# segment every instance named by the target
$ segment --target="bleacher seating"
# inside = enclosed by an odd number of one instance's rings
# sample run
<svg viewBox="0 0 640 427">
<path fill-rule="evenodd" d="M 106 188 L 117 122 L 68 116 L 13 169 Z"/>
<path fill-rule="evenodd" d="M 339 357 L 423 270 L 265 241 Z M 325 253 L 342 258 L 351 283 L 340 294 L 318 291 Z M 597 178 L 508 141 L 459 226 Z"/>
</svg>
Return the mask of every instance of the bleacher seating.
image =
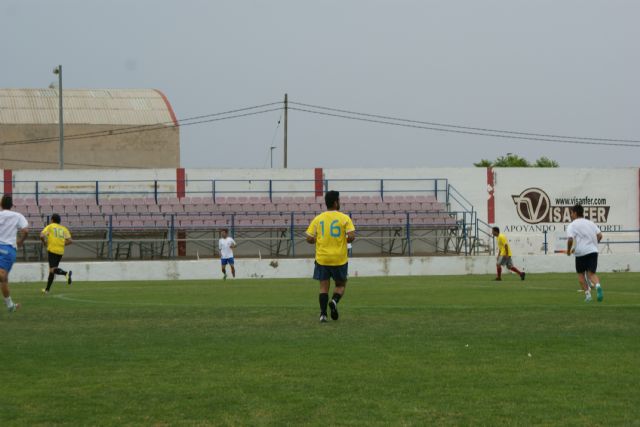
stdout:
<svg viewBox="0 0 640 427">
<path fill-rule="evenodd" d="M 306 227 L 313 217 L 324 210 L 324 199 L 306 196 L 275 197 L 271 200 L 263 196 L 216 196 L 215 203 L 212 197 L 190 196 L 180 199 L 173 197 L 160 197 L 156 204 L 155 199 L 147 197 L 103 197 L 98 205 L 93 197 L 63 198 L 55 197 L 39 198 L 14 198 L 15 210 L 25 214 L 34 228 L 43 227 L 53 212 L 63 215 L 63 223 L 75 230 L 105 229 L 110 225 L 115 229 L 131 230 L 148 229 L 165 229 L 171 226 L 172 216 L 174 227 L 180 229 L 212 229 L 224 227 L 279 228 L 293 226 L 298 228 Z M 402 227 L 408 223 L 414 227 L 454 227 L 456 222 L 455 216 L 448 212 L 445 205 L 430 195 L 394 195 L 382 197 L 378 196 L 354 196 L 346 195 L 341 198 L 341 211 L 351 215 L 357 227 Z"/>
</svg>

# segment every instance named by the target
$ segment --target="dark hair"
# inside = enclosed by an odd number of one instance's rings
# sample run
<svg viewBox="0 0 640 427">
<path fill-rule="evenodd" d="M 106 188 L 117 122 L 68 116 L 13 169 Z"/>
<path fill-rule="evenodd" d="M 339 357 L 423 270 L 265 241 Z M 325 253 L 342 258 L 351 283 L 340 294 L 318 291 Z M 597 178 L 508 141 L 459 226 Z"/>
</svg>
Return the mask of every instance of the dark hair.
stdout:
<svg viewBox="0 0 640 427">
<path fill-rule="evenodd" d="M 60 224 L 61 220 L 61 218 L 59 214 L 55 213 L 54 212 L 51 216 L 51 222 L 58 224 Z"/>
<path fill-rule="evenodd" d="M 4 209 L 11 209 L 13 206 L 12 200 L 12 196 L 10 195 L 5 194 L 2 198 L 0 204 L 3 210 Z"/>
<path fill-rule="evenodd" d="M 573 205 L 575 206 L 570 207 L 570 211 L 576 213 L 577 217 L 578 217 L 582 218 L 584 215 L 584 209 L 582 205 L 578 203 L 579 204 Z"/>
<path fill-rule="evenodd" d="M 499 233 L 500 231 L 499 227 L 495 226 L 491 228 L 493 229 L 492 230 Z"/>
<path fill-rule="evenodd" d="M 327 208 L 332 209 L 334 206 L 335 202 L 339 200 L 339 191 L 335 191 L 331 190 L 333 191 L 328 191 L 325 195 L 325 203 Z"/>
</svg>

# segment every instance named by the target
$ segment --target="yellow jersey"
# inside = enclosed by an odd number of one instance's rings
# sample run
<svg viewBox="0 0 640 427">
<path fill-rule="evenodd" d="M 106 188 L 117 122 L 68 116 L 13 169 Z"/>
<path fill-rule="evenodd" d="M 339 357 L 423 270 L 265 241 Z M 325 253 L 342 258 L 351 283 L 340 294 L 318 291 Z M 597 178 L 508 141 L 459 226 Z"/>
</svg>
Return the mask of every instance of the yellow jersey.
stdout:
<svg viewBox="0 0 640 427">
<path fill-rule="evenodd" d="M 327 211 L 320 214 L 313 219 L 306 231 L 306 234 L 316 238 L 316 254 L 315 259 L 318 264 L 326 266 L 338 266 L 346 264 L 348 262 L 346 234 L 356 230 L 350 217 L 338 211 Z"/>
<path fill-rule="evenodd" d="M 502 256 L 512 256 L 511 248 L 509 244 L 506 236 L 504 233 L 500 233 L 497 237 L 497 242 L 499 250 L 499 255 Z"/>
<path fill-rule="evenodd" d="M 67 228 L 59 224 L 55 223 L 51 223 L 42 230 L 41 235 L 46 236 L 47 240 L 47 251 L 55 254 L 62 255 L 64 254 L 65 246 L 65 240 L 71 238 L 71 234 Z"/>
</svg>

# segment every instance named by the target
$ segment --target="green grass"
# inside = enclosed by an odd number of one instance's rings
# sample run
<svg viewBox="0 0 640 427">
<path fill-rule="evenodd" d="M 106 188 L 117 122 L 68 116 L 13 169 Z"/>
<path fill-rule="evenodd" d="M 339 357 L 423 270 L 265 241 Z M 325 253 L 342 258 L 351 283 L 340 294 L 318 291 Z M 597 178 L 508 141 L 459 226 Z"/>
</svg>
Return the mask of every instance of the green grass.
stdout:
<svg viewBox="0 0 640 427">
<path fill-rule="evenodd" d="M 55 284 L 51 296 L 40 296 L 41 284 L 12 284 L 13 299 L 24 304 L 17 314 L 0 313 L 0 426 L 25 425 L 275 425 L 497 425 L 640 425 L 640 273 L 602 274 L 605 302 L 585 304 L 574 274 L 531 274 L 524 283 L 511 274 L 498 284 L 488 276 L 458 276 L 351 278 L 338 323 L 318 324 L 317 284 L 311 280 L 260 280 L 164 282 L 136 282 Z"/>
</svg>

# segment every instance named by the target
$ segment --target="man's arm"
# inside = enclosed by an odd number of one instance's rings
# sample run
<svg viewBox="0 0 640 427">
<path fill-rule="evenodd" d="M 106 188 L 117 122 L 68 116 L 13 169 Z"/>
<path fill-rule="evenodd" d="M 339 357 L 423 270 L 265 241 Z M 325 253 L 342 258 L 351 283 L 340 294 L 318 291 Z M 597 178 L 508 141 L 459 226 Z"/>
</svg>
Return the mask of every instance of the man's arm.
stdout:
<svg viewBox="0 0 640 427">
<path fill-rule="evenodd" d="M 315 244 L 316 242 L 316 237 L 308 234 L 306 236 L 306 241 L 311 244 Z"/>
<path fill-rule="evenodd" d="M 347 243 L 352 243 L 355 239 L 355 231 L 350 231 L 349 233 L 348 231 L 346 237 Z"/>
<path fill-rule="evenodd" d="M 42 242 L 42 243 L 46 245 L 47 243 L 47 237 L 45 233 L 43 232 L 41 232 L 40 235 L 40 239 Z"/>
<path fill-rule="evenodd" d="M 73 242 L 71 238 L 71 237 L 65 239 L 65 246 L 71 245 Z"/>
<path fill-rule="evenodd" d="M 597 233 L 597 242 L 600 243 L 600 240 L 601 242 L 603 236 L 601 232 Z"/>
<path fill-rule="evenodd" d="M 573 242 L 573 238 L 571 237 L 569 237 L 567 241 L 567 251 L 566 251 L 568 256 L 570 256 L 572 252 Z"/>
<path fill-rule="evenodd" d="M 22 228 L 24 229 L 20 229 L 18 233 L 17 246 L 20 247 L 22 246 L 28 234 L 28 229 L 26 228 Z"/>
</svg>

